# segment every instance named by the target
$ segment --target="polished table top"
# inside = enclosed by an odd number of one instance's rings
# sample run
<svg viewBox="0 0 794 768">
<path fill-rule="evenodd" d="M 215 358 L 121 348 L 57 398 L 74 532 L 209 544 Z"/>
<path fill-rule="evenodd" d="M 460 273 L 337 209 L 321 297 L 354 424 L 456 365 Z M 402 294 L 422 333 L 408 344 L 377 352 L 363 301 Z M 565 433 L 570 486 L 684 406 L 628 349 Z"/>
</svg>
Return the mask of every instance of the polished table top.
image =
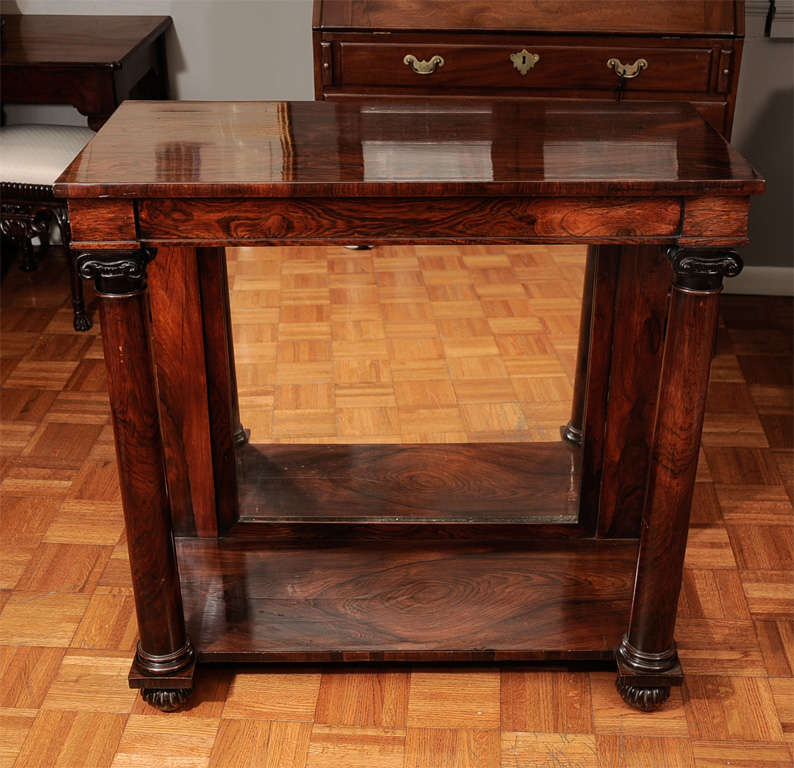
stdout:
<svg viewBox="0 0 794 768">
<path fill-rule="evenodd" d="M 4 21 L 2 66 L 24 66 L 54 64 L 97 66 L 118 66 L 136 47 L 145 43 L 160 34 L 172 24 L 169 16 L 137 16 L 10 14 L 1 16 Z"/>
<path fill-rule="evenodd" d="M 57 181 L 56 193 L 65 197 L 375 197 L 453 195 L 544 195 L 548 196 L 615 195 L 747 195 L 762 192 L 764 183 L 756 171 L 687 104 L 653 103 L 579 103 L 541 102 L 503 103 L 407 102 L 403 103 L 261 102 L 156 102 L 126 101 Z"/>
</svg>

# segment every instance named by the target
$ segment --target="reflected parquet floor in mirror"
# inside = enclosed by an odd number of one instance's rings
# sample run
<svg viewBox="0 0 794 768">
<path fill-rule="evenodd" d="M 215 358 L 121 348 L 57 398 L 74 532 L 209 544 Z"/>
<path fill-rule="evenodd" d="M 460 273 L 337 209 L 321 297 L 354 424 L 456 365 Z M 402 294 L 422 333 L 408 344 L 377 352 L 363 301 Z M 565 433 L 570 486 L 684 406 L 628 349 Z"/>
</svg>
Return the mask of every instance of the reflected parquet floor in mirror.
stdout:
<svg viewBox="0 0 794 768">
<path fill-rule="evenodd" d="M 98 327 L 85 335 L 73 332 L 64 259 L 49 258 L 31 275 L 12 266 L 2 284 L 0 495 L 0 768 L 40 766 L 187 766 L 293 768 L 544 768 L 548 766 L 680 768 L 790 768 L 794 744 L 794 612 L 792 305 L 791 299 L 725 296 L 714 364 L 677 630 L 685 682 L 658 713 L 644 714 L 626 707 L 615 690 L 613 670 L 516 666 L 430 666 L 204 667 L 187 710 L 167 716 L 147 706 L 126 684 L 136 631 Z M 370 251 L 312 248 L 233 251 L 228 255 L 242 417 L 258 442 L 446 442 L 552 440 L 569 413 L 584 254 L 581 248 L 393 248 Z"/>
</svg>

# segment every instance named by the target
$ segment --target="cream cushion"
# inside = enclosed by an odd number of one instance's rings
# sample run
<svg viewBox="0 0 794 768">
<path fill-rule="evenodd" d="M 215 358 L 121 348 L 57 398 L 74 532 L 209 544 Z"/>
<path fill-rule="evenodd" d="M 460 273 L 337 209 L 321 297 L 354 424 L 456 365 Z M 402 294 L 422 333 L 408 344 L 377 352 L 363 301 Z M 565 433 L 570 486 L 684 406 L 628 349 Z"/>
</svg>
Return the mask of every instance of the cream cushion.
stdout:
<svg viewBox="0 0 794 768">
<path fill-rule="evenodd" d="M 96 133 L 88 128 L 54 125 L 13 125 L 0 127 L 0 181 L 44 185 L 52 185 L 61 173 Z"/>
</svg>

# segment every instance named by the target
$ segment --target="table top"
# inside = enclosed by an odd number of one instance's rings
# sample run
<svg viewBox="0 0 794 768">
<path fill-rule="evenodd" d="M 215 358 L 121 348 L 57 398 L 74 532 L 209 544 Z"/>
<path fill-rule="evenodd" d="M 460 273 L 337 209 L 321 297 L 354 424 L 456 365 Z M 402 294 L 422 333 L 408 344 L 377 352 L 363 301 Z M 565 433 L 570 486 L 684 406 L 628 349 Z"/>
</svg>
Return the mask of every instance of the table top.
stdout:
<svg viewBox="0 0 794 768">
<path fill-rule="evenodd" d="M 115 113 L 55 184 L 56 194 L 67 197 L 389 197 L 477 195 L 619 196 L 624 195 L 747 195 L 761 192 L 765 184 L 756 171 L 687 104 L 575 102 L 463 103 L 430 101 L 349 103 L 323 102 L 155 102 L 127 101 Z"/>
<path fill-rule="evenodd" d="M 2 66 L 25 66 L 58 64 L 119 67 L 127 56 L 137 48 L 164 33 L 172 24 L 171 18 L 167 16 L 56 15 L 8 14 L 2 16 L 4 22 Z"/>
</svg>

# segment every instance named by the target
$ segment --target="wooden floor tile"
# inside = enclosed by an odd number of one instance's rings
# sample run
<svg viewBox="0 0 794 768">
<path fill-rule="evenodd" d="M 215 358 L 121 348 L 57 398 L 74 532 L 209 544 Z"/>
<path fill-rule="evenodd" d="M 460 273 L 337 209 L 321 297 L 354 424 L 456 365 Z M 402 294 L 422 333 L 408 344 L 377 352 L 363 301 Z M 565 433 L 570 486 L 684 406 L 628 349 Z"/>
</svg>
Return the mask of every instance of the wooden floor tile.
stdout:
<svg viewBox="0 0 794 768">
<path fill-rule="evenodd" d="M 411 728 L 407 731 L 405 743 L 405 768 L 425 768 L 429 766 L 444 766 L 444 768 L 498 768 L 500 764 L 500 743 L 499 732 L 495 730 L 423 728 Z"/>
<path fill-rule="evenodd" d="M 221 721 L 212 750 L 209 764 L 209 768 L 266 768 L 268 755 L 268 741 L 270 737 L 270 723 L 266 721 L 226 719 Z"/>
<path fill-rule="evenodd" d="M 106 768 L 114 763 L 114 757 L 124 728 L 125 716 L 95 712 L 80 712 L 41 710 L 29 732 L 15 764 L 15 768 L 43 768 L 48 765 L 60 768 Z"/>
<path fill-rule="evenodd" d="M 755 618 L 788 619 L 794 615 L 794 575 L 791 571 L 767 570 L 749 570 L 741 572 L 741 578 L 750 611 Z"/>
<path fill-rule="evenodd" d="M 739 572 L 734 569 L 699 569 L 685 568 L 678 612 L 679 620 L 683 618 L 718 619 L 749 619 L 750 615 Z"/>
<path fill-rule="evenodd" d="M 679 656 L 686 675 L 711 675 L 762 676 L 766 674 L 766 670 L 753 623 L 748 620 L 698 619 L 679 618 L 676 624 L 676 640 Z"/>
<path fill-rule="evenodd" d="M 501 728 L 506 731 L 529 731 L 543 733 L 593 733 L 593 728 L 590 689 L 590 679 L 588 673 L 554 668 L 548 671 L 538 670 L 525 671 L 508 669 L 501 672 Z"/>
<path fill-rule="evenodd" d="M 764 678 L 720 677 L 711 677 L 691 675 L 685 679 L 685 705 L 691 738 L 697 739 L 740 739 L 763 742 L 779 742 L 783 740 L 783 732 L 777 716 L 773 695 L 768 680 Z"/>
<path fill-rule="evenodd" d="M 602 768 L 595 736 L 582 734 L 513 732 L 503 731 L 501 735 L 501 768 L 581 768 Z"/>
<path fill-rule="evenodd" d="M 19 708 L 35 708 L 40 707 L 55 677 L 64 654 L 64 648 L 0 646 L 0 707 Z"/>
<path fill-rule="evenodd" d="M 785 739 L 794 743 L 794 679 L 790 677 L 771 677 L 769 681 L 778 717 Z"/>
<path fill-rule="evenodd" d="M 97 593 L 92 596 L 70 646 L 77 648 L 100 650 L 116 650 L 134 653 L 137 639 L 137 626 L 133 596 L 115 591 L 108 593 Z"/>
<path fill-rule="evenodd" d="M 270 729 L 267 754 L 264 764 L 265 768 L 304 768 L 307 763 L 312 727 L 310 723 L 273 721 L 270 725 Z"/>
<path fill-rule="evenodd" d="M 323 724 L 389 728 L 404 728 L 406 723 L 409 683 L 409 673 L 394 671 L 364 671 L 345 670 L 327 670 L 323 672 L 314 718 L 315 722 Z"/>
<path fill-rule="evenodd" d="M 208 765 L 211 751 L 216 738 L 220 721 L 212 718 L 181 718 L 175 721 L 167 718 L 141 715 L 130 715 L 126 723 L 112 764 L 112 768 L 138 768 L 143 765 L 154 765 L 167 754 L 169 768 L 184 768 Z"/>
<path fill-rule="evenodd" d="M 780 620 L 755 620 L 756 634 L 765 663 L 768 675 L 773 678 L 781 676 L 794 677 L 794 619 L 782 619 Z"/>
<path fill-rule="evenodd" d="M 16 709 L 0 707 L 0 768 L 12 768 L 14 764 L 37 715 L 37 709 Z"/>
<path fill-rule="evenodd" d="M 222 717 L 231 718 L 262 718 L 272 720 L 285 720 L 303 722 L 313 722 L 320 686 L 320 673 L 312 670 L 300 670 L 292 672 L 262 671 L 246 673 L 241 672 L 236 675 L 230 689 Z"/>
<path fill-rule="evenodd" d="M 92 593 L 106 565 L 111 553 L 111 548 L 91 545 L 50 543 L 46 541 L 39 545 L 17 584 L 17 588 L 25 591 L 87 593 Z"/>
<path fill-rule="evenodd" d="M 405 756 L 405 732 L 401 730 L 373 728 L 358 728 L 339 726 L 315 725 L 312 730 L 306 764 L 307 768 L 369 768 L 375 766 L 386 768 L 403 768 Z"/>
<path fill-rule="evenodd" d="M 636 736 L 628 736 L 620 734 L 598 735 L 597 740 L 598 755 L 600 760 L 600 768 L 673 768 L 694 768 L 694 760 L 689 740 L 684 738 Z"/>
<path fill-rule="evenodd" d="M 407 720 L 408 727 L 435 728 L 451 728 L 470 727 L 484 729 L 498 728 L 500 719 L 500 682 L 498 669 L 492 668 L 474 670 L 465 667 L 453 670 L 423 671 L 415 668 L 411 673 Z"/>
<path fill-rule="evenodd" d="M 15 591 L 11 595 L 0 613 L 0 644 L 44 646 L 49 647 L 65 647 L 69 645 L 90 600 L 88 595 L 62 593 L 46 593 Z"/>
<path fill-rule="evenodd" d="M 70 649 L 63 658 L 55 678 L 42 705 L 44 709 L 125 713 L 130 711 L 136 696 L 136 691 L 129 688 L 127 678 L 130 662 L 130 652 L 79 650 Z"/>
<path fill-rule="evenodd" d="M 695 760 L 695 768 L 791 768 L 791 754 L 786 744 L 775 744 L 736 740 L 692 740 L 692 748 Z"/>
</svg>

